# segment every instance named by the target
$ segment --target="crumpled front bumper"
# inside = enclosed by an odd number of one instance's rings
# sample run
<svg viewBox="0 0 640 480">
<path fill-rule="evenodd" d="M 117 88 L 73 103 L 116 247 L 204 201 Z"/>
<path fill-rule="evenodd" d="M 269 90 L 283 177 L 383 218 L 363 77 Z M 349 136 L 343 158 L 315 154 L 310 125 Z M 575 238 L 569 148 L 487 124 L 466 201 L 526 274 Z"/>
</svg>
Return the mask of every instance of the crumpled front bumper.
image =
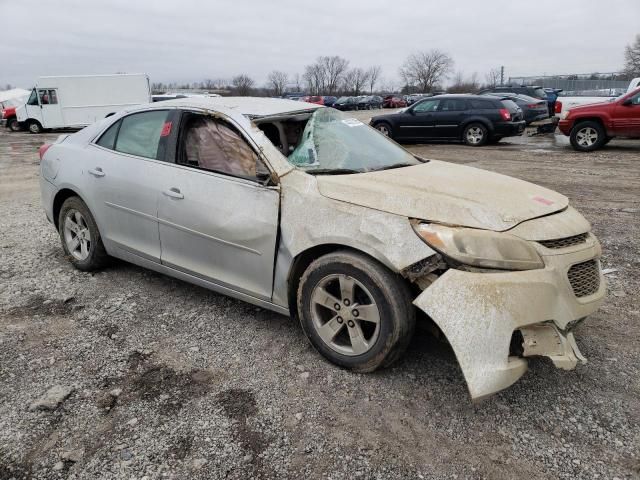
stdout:
<svg viewBox="0 0 640 480">
<path fill-rule="evenodd" d="M 479 273 L 449 269 L 420 294 L 412 303 L 430 316 L 443 332 L 454 351 L 466 380 L 471 397 L 475 400 L 483 398 L 510 386 L 524 374 L 527 368 L 527 360 L 509 354 L 512 335 L 517 330 L 522 331 L 525 356 L 537 355 L 548 356 L 558 368 L 572 369 L 579 360 L 583 360 L 570 330 L 577 321 L 591 314 L 602 304 L 606 290 L 605 280 L 599 267 L 599 287 L 595 293 L 579 298 L 574 295 L 567 273 L 572 265 L 599 258 L 601 251 L 598 243 L 594 238 L 589 247 L 566 254 L 543 255 L 546 267 L 542 269 L 515 272 Z"/>
</svg>

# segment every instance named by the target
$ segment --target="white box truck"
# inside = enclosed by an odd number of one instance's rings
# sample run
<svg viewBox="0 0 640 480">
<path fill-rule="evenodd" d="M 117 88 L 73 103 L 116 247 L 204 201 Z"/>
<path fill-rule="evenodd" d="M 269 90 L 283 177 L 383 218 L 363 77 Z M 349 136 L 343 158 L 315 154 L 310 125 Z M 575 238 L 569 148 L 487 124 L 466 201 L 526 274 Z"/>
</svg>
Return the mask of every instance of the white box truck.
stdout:
<svg viewBox="0 0 640 480">
<path fill-rule="evenodd" d="M 40 133 L 43 129 L 56 128 L 82 128 L 118 111 L 131 106 L 151 102 L 151 90 L 148 76 L 144 74 L 115 74 L 111 75 L 57 76 L 40 77 L 25 104 L 16 109 L 16 117 L 21 126 L 33 133 Z"/>
</svg>

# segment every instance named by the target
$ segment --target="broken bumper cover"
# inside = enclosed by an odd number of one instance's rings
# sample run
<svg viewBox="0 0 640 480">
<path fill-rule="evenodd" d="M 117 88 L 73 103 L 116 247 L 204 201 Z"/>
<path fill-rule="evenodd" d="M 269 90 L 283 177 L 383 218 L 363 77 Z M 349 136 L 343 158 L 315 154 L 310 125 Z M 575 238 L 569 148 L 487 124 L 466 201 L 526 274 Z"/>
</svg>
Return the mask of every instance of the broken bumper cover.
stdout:
<svg viewBox="0 0 640 480">
<path fill-rule="evenodd" d="M 412 302 L 431 317 L 442 331 L 453 348 L 467 383 L 471 397 L 475 400 L 483 398 L 510 386 L 526 372 L 528 362 L 523 358 L 509 356 L 511 339 L 515 330 L 521 331 L 525 356 L 538 355 L 549 356 L 557 367 L 568 369 L 574 368 L 578 360 L 584 360 L 569 329 L 579 320 L 594 312 L 603 302 L 606 289 L 604 277 L 598 268 L 599 287 L 595 293 L 579 298 L 575 296 L 566 274 L 572 265 L 599 257 L 599 246 L 571 253 L 544 257 L 546 268 L 537 270 L 491 273 L 478 273 L 449 269 Z"/>
</svg>

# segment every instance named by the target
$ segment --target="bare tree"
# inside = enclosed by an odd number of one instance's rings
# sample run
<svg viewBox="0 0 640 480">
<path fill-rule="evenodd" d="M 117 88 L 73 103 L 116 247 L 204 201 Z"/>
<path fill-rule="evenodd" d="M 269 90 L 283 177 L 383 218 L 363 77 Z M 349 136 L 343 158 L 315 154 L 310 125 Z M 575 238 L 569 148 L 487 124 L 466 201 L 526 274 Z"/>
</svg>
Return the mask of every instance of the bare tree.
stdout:
<svg viewBox="0 0 640 480">
<path fill-rule="evenodd" d="M 305 66 L 305 71 L 302 77 L 307 86 L 307 90 L 309 94 L 316 95 L 322 92 L 326 83 L 325 75 L 324 71 L 320 65 L 316 63 Z"/>
<path fill-rule="evenodd" d="M 362 69 L 362 68 L 357 67 L 349 70 L 344 74 L 343 81 L 344 90 L 355 96 L 360 95 L 360 94 L 369 80 L 369 72 Z"/>
<path fill-rule="evenodd" d="M 499 84 L 501 76 L 501 72 L 499 68 L 491 68 L 485 75 L 485 81 L 487 86 L 491 88 L 495 87 Z"/>
<path fill-rule="evenodd" d="M 367 70 L 368 80 L 368 84 L 370 93 L 372 93 L 379 78 L 381 73 L 381 67 L 378 65 L 376 65 L 371 67 Z"/>
<path fill-rule="evenodd" d="M 307 85 L 310 94 L 332 94 L 336 93 L 342 82 L 349 64 L 348 60 L 338 56 L 322 56 L 317 58 L 315 63 L 306 66 L 303 78 Z"/>
<path fill-rule="evenodd" d="M 477 74 L 473 73 L 470 77 L 465 77 L 462 71 L 458 71 L 454 77 L 452 84 L 448 87 L 447 91 L 450 93 L 475 93 L 479 89 L 480 85 L 477 79 Z"/>
<path fill-rule="evenodd" d="M 274 70 L 267 76 L 268 82 L 268 86 L 273 92 L 274 96 L 282 96 L 285 90 L 288 80 L 288 76 L 285 72 Z"/>
<path fill-rule="evenodd" d="M 625 64 L 624 71 L 627 76 L 631 78 L 640 77 L 640 33 L 635 38 L 634 42 L 626 46 L 625 51 Z"/>
<path fill-rule="evenodd" d="M 251 92 L 252 88 L 254 85 L 254 80 L 245 74 L 241 74 L 236 76 L 232 79 L 232 84 L 235 90 L 235 93 L 239 96 L 248 96 Z"/>
<path fill-rule="evenodd" d="M 331 95 L 337 92 L 341 81 L 348 68 L 349 61 L 339 56 L 325 56 L 318 59 L 325 72 L 326 84 L 324 93 Z"/>
<path fill-rule="evenodd" d="M 400 74 L 407 85 L 417 86 L 421 91 L 426 93 L 432 91 L 435 85 L 447 77 L 453 67 L 453 60 L 448 54 L 436 49 L 425 52 L 420 52 L 409 55 L 400 69 Z"/>
<path fill-rule="evenodd" d="M 297 92 L 301 92 L 301 90 L 302 76 L 298 73 L 296 73 L 292 78 L 292 82 L 294 86 L 295 91 Z"/>
</svg>

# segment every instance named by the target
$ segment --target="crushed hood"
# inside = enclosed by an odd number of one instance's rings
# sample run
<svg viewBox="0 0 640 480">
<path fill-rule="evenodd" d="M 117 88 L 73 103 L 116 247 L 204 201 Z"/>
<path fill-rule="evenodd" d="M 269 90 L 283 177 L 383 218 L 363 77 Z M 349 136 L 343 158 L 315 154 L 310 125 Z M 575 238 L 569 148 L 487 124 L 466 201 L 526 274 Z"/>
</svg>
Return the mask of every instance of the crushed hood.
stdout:
<svg viewBox="0 0 640 480">
<path fill-rule="evenodd" d="M 332 176 L 328 175 L 317 176 L 318 187 L 321 194 L 329 198 L 404 216 L 445 224 L 498 231 L 505 231 L 526 220 L 546 215 L 568 207 L 568 200 L 565 196 L 534 184 L 503 175 L 471 167 L 433 160 L 427 163 L 410 167 L 358 174 Z"/>
</svg>

